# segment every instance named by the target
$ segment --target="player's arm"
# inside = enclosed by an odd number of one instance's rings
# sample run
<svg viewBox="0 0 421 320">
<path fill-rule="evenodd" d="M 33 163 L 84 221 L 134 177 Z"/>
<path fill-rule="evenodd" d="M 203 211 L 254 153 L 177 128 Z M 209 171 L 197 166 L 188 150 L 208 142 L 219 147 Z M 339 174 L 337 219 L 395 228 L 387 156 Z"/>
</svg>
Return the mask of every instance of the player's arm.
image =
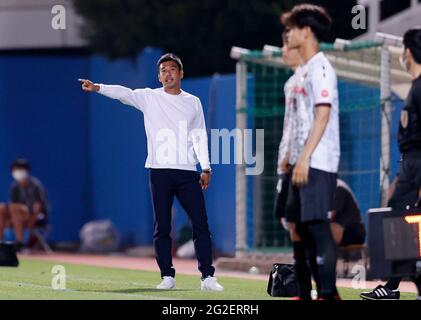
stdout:
<svg viewBox="0 0 421 320">
<path fill-rule="evenodd" d="M 97 84 L 87 79 L 78 79 L 82 84 L 82 90 L 86 92 L 96 92 L 101 94 L 109 98 L 118 100 L 124 104 L 132 106 L 144 112 L 144 107 L 146 104 L 145 90 L 137 89 L 139 90 L 133 90 L 129 88 L 123 86 L 117 85 L 111 85 Z"/>
<path fill-rule="evenodd" d="M 211 178 L 211 170 L 209 157 L 208 144 L 208 140 L 205 121 L 204 117 L 203 110 L 200 99 L 197 104 L 197 108 L 196 115 L 193 125 L 192 135 L 193 143 L 193 147 L 202 169 L 202 175 L 201 173 L 200 183 L 202 190 L 206 190 L 209 186 Z"/>
<path fill-rule="evenodd" d="M 315 112 L 315 116 L 312 129 L 311 129 L 309 137 L 302 153 L 299 158 L 297 162 L 293 173 L 292 182 L 296 185 L 301 186 L 307 184 L 308 180 L 308 176 L 310 164 L 310 160 L 311 156 L 319 143 L 324 133 L 328 123 L 330 115 L 331 105 L 317 105 Z"/>
<path fill-rule="evenodd" d="M 284 140 L 285 134 L 285 132 L 279 145 L 278 152 L 277 172 L 278 176 L 279 175 L 288 171 L 290 152 L 288 148 L 288 146 Z"/>
<path fill-rule="evenodd" d="M 278 166 L 277 173 L 280 174 L 289 171 L 290 149 L 289 151 L 290 142 L 291 118 L 291 114 L 290 107 L 286 104 L 284 120 L 282 138 L 279 146 L 278 153 Z"/>
<path fill-rule="evenodd" d="M 290 166 L 289 162 L 290 158 L 290 151 L 288 150 L 285 154 L 285 155 L 279 158 L 278 161 L 278 174 L 281 174 L 289 171 L 290 170 Z"/>
</svg>

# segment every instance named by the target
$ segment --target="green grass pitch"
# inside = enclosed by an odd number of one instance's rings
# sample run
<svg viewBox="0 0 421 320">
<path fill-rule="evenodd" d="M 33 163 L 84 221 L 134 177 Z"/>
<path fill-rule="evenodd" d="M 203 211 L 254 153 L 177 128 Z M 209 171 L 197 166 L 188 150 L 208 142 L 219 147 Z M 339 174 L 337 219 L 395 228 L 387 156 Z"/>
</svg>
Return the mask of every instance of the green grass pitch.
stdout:
<svg viewBox="0 0 421 320">
<path fill-rule="evenodd" d="M 0 268 L 0 300 L 12 299 L 17 300 L 33 299 L 86 300 L 177 300 L 256 300 L 273 299 L 266 294 L 266 281 L 252 280 L 224 277 L 217 278 L 225 288 L 224 292 L 219 293 L 211 292 L 201 292 L 199 274 L 197 276 L 177 275 L 177 289 L 169 291 L 163 291 L 155 289 L 156 284 L 160 281 L 159 274 L 160 273 L 78 265 L 29 260 L 21 259 L 19 268 Z M 60 291 L 53 290 L 51 285 L 53 276 L 52 269 L 56 264 L 65 266 L 66 273 L 66 290 Z M 346 300 L 359 300 L 359 290 L 340 288 L 341 297 Z M 402 293 L 402 299 L 414 300 L 417 295 L 409 293 Z"/>
</svg>

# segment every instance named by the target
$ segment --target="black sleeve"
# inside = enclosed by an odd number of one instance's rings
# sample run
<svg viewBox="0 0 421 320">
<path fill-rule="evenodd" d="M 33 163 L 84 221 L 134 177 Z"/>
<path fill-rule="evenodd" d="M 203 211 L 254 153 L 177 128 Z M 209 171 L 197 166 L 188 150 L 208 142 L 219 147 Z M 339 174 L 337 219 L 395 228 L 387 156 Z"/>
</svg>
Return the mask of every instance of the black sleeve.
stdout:
<svg viewBox="0 0 421 320">
<path fill-rule="evenodd" d="M 415 86 L 415 90 L 413 91 L 413 95 L 414 103 L 415 103 L 418 115 L 418 119 L 421 125 L 421 78 L 419 78 L 416 83 Z"/>
<path fill-rule="evenodd" d="M 335 221 L 340 221 L 342 216 L 344 212 L 347 195 L 347 191 L 343 188 L 341 187 L 337 187 L 335 191 L 333 210 L 336 212 Z"/>
<path fill-rule="evenodd" d="M 9 197 L 9 201 L 12 203 L 18 203 L 19 201 L 19 188 L 17 184 L 15 183 L 14 183 L 11 185 Z"/>
</svg>

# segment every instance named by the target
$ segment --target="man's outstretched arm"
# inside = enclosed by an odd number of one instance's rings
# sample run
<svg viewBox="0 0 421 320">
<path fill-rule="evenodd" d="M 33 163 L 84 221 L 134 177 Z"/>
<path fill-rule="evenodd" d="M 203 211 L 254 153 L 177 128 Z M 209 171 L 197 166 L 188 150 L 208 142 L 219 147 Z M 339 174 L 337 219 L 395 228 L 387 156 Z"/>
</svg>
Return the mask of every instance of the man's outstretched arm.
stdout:
<svg viewBox="0 0 421 320">
<path fill-rule="evenodd" d="M 112 99 L 116 99 L 124 104 L 132 106 L 142 111 L 144 110 L 144 106 L 146 105 L 145 90 L 140 89 L 134 90 L 123 86 L 115 85 L 111 85 L 97 84 L 87 79 L 78 79 L 82 84 L 82 90 L 86 92 L 96 92 L 101 94 Z"/>
</svg>

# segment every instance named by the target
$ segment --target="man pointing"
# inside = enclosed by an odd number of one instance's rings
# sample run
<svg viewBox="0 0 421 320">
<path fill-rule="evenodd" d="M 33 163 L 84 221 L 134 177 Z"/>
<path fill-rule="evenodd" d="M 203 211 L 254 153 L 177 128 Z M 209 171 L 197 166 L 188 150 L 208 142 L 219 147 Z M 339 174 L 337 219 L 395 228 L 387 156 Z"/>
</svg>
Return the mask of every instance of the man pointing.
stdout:
<svg viewBox="0 0 421 320">
<path fill-rule="evenodd" d="M 153 204 L 154 222 L 154 244 L 157 262 L 161 272 L 162 281 L 156 288 L 161 289 L 175 289 L 175 270 L 172 263 L 171 247 L 172 241 L 170 236 L 171 228 L 171 210 L 175 195 L 192 222 L 193 236 L 199 271 L 201 272 L 201 290 L 208 291 L 222 291 L 223 287 L 219 284 L 214 276 L 215 269 L 212 260 L 211 236 L 208 224 L 204 198 L 202 190 L 208 189 L 211 177 L 211 172 L 208 149 L 208 140 L 202 106 L 199 99 L 181 89 L 181 81 L 184 76 L 182 61 L 175 54 L 165 54 L 158 61 L 158 78 L 163 87 L 156 89 L 139 89 L 133 90 L 122 86 L 95 84 L 89 80 L 79 79 L 82 83 L 82 90 L 89 92 L 97 92 L 107 97 L 118 100 L 143 112 L 147 139 L 148 154 L 145 167 L 149 169 L 150 186 Z M 203 172 L 198 174 L 196 166 L 199 162 Z"/>
</svg>

